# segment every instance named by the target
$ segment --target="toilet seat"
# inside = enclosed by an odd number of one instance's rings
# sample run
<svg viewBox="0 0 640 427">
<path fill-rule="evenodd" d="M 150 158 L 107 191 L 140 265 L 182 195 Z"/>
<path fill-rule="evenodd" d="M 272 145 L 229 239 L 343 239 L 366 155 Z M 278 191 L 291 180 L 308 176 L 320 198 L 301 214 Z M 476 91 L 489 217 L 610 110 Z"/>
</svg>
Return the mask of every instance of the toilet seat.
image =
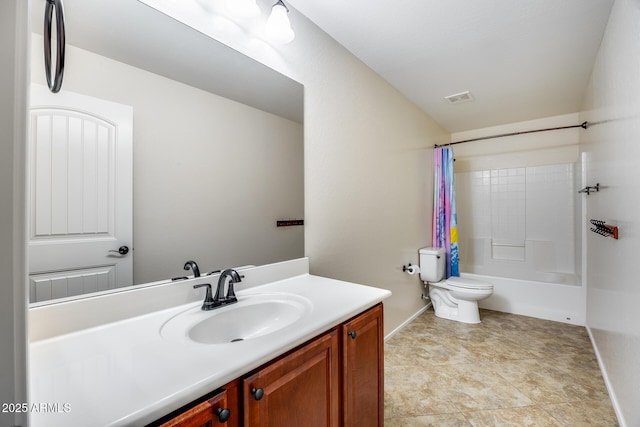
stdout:
<svg viewBox="0 0 640 427">
<path fill-rule="evenodd" d="M 493 290 L 493 284 L 479 280 L 478 280 L 453 276 L 443 281 L 452 287 L 474 290 Z"/>
</svg>

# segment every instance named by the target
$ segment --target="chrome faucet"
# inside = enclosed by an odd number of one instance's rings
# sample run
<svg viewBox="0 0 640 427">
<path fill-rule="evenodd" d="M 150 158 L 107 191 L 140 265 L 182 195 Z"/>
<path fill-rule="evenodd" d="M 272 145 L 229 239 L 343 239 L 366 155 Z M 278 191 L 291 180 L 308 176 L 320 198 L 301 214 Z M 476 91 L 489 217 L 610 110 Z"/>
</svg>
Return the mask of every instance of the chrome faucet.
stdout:
<svg viewBox="0 0 640 427">
<path fill-rule="evenodd" d="M 198 266 L 196 262 L 192 260 L 188 260 L 184 265 L 184 270 L 189 270 L 190 268 L 193 272 L 195 278 L 200 277 L 200 272 Z"/>
<path fill-rule="evenodd" d="M 242 275 L 241 277 L 236 270 L 232 269 L 226 269 L 220 274 L 216 293 L 214 297 L 213 296 L 214 301 L 219 302 L 222 304 L 231 304 L 237 302 L 237 298 L 234 291 L 234 284 L 241 282 Z M 229 282 L 227 290 L 226 296 L 224 296 L 224 289 L 227 276 L 229 278 Z"/>
</svg>

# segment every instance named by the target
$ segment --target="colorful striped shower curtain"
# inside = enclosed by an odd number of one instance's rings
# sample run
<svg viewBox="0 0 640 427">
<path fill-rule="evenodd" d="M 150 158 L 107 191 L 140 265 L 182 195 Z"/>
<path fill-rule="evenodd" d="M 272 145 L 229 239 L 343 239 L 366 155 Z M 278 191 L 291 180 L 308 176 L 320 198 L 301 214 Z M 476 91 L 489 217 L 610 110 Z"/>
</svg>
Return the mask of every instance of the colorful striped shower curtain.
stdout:
<svg viewBox="0 0 640 427">
<path fill-rule="evenodd" d="M 435 174 L 434 183 L 434 201 L 432 231 L 432 247 L 445 248 L 446 252 L 446 277 L 459 276 L 458 240 L 457 219 L 455 197 L 454 167 L 453 148 L 441 148 L 439 147 L 434 149 L 434 170 Z"/>
</svg>

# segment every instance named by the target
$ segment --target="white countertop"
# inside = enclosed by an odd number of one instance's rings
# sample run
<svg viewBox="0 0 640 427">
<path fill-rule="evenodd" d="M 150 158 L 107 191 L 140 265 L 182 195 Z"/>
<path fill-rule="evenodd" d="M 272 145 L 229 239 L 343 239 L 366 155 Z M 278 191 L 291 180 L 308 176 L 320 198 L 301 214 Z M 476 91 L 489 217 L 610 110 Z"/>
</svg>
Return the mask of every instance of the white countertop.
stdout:
<svg viewBox="0 0 640 427">
<path fill-rule="evenodd" d="M 276 292 L 294 293 L 310 300 L 314 306 L 310 314 L 276 333 L 231 344 L 215 345 L 180 342 L 164 338 L 159 334 L 163 324 L 172 317 L 188 309 L 200 306 L 202 301 L 191 303 L 35 342 L 30 345 L 30 425 L 35 427 L 76 426 L 143 426 L 208 393 L 387 298 L 391 293 L 385 290 L 306 274 L 237 292 L 238 298 L 255 293 Z M 34 410 L 33 405 L 40 405 L 41 411 Z M 48 409 L 40 404 L 49 404 Z"/>
</svg>

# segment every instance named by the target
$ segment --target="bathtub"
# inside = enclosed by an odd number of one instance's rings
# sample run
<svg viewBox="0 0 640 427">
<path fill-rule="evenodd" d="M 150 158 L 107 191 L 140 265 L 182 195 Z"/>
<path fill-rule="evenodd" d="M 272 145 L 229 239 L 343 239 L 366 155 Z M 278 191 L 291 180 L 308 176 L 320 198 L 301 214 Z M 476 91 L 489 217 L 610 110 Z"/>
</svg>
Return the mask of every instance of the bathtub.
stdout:
<svg viewBox="0 0 640 427">
<path fill-rule="evenodd" d="M 546 281 L 525 280 L 483 275 L 462 272 L 460 276 L 468 278 L 490 282 L 495 286 L 492 296 L 479 302 L 479 307 L 488 309 L 584 326 L 585 322 L 586 300 L 584 289 L 577 277 L 558 273 L 548 273 L 542 280 L 557 280 L 557 284 Z"/>
</svg>

